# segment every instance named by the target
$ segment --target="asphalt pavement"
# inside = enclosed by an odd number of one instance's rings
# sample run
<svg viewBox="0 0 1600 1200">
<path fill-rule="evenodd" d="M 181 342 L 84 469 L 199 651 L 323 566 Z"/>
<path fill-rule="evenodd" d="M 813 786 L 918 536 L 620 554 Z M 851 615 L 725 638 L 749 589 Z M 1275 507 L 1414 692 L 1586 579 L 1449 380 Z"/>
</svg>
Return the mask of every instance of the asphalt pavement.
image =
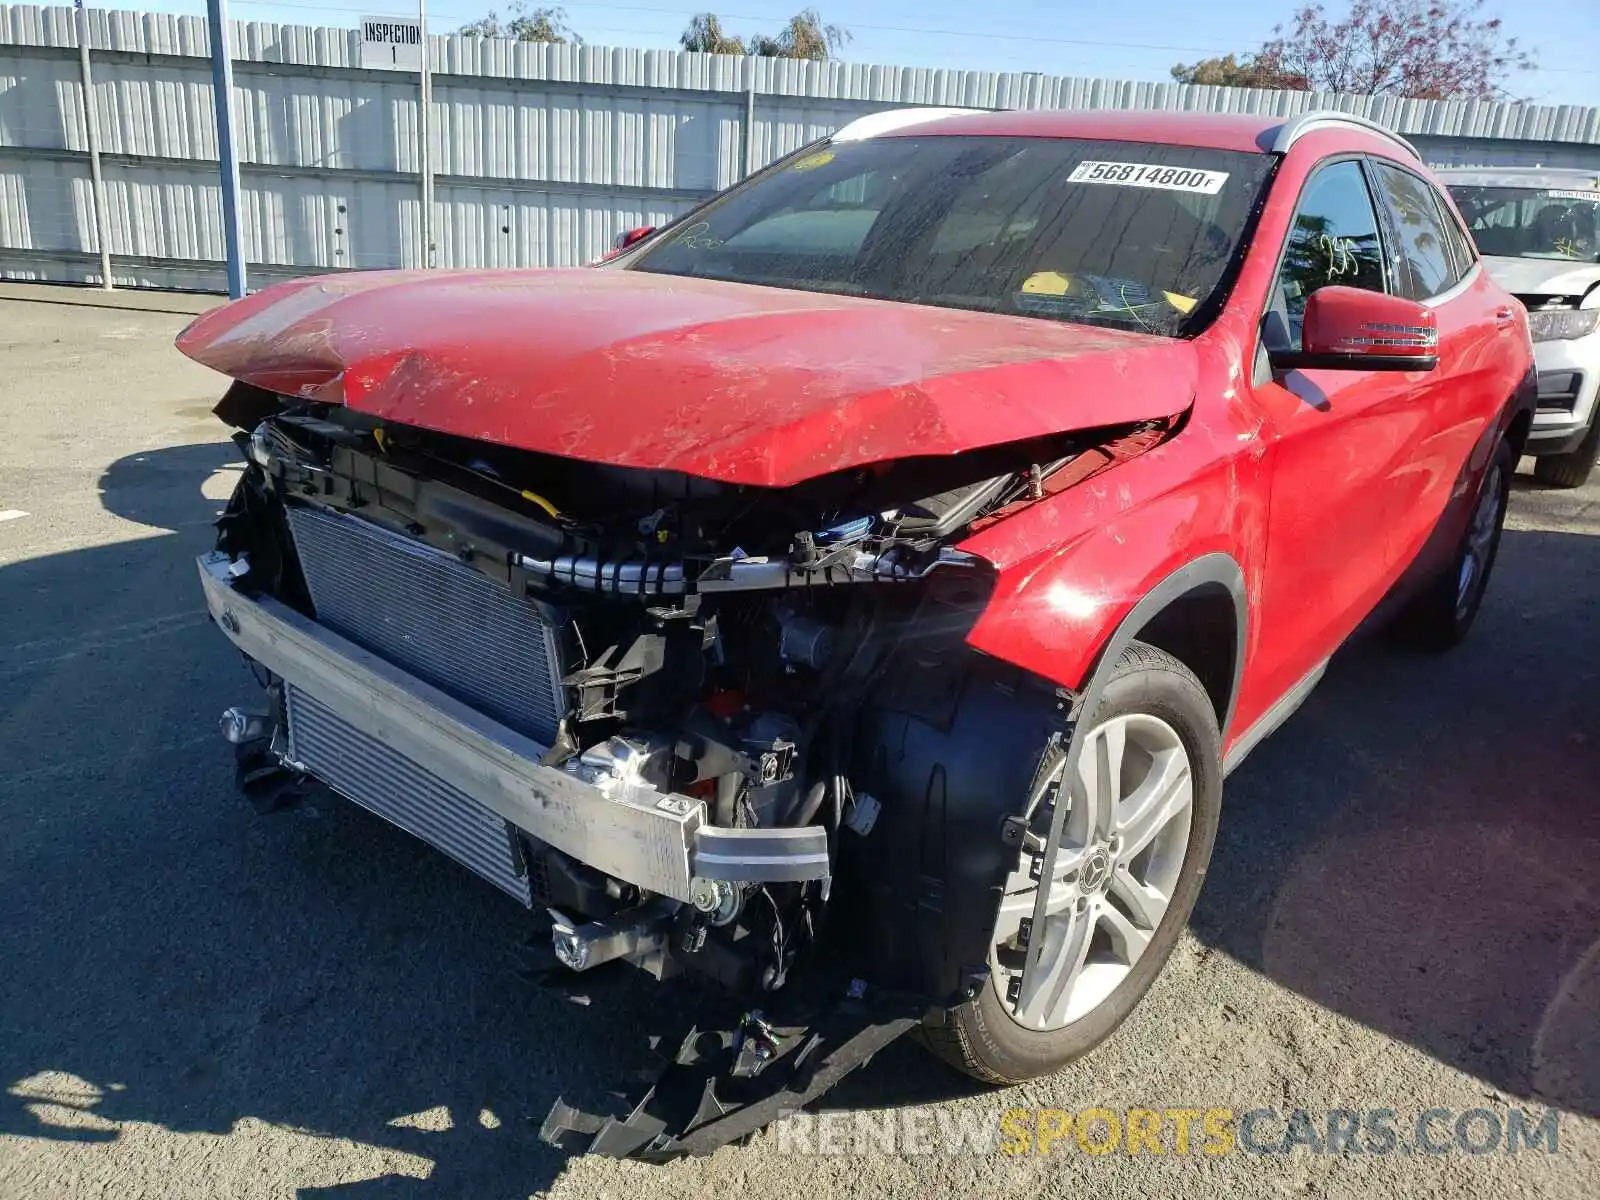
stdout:
<svg viewBox="0 0 1600 1200">
<path fill-rule="evenodd" d="M 204 618 L 192 563 L 237 472 L 237 452 L 209 411 L 224 383 L 170 348 L 186 317 L 10 289 L 0 299 L 0 1176 L 2 1197 L 511 1197 L 804 1196 L 1575 1197 L 1600 1195 L 1600 486 L 1554 493 L 1520 476 L 1496 574 L 1470 643 L 1444 658 L 1408 653 L 1369 636 L 1340 653 L 1313 699 L 1230 780 L 1215 859 L 1191 929 L 1147 1000 L 1111 1042 L 1058 1076 L 999 1093 L 966 1083 L 905 1042 L 892 1046 L 823 1103 L 837 1129 L 909 1111 L 934 1137 L 862 1144 L 769 1131 L 708 1158 L 659 1167 L 561 1155 L 538 1142 L 537 1124 L 557 1094 L 582 1098 L 618 1082 L 655 1001 L 651 987 L 619 973 L 577 1004 L 529 984 L 517 972 L 530 918 L 498 892 L 380 820 L 339 801 L 261 817 L 235 795 L 215 715 L 254 692 L 249 673 Z M 1297 1109 L 1394 1109 L 1403 1130 L 1426 1109 L 1556 1112 L 1557 1149 L 1438 1153 L 1086 1153 L 1069 1139 L 1052 1154 L 1007 1154 L 1004 1143 L 952 1149 L 937 1131 L 998 1129 L 1006 1109 Z"/>
</svg>

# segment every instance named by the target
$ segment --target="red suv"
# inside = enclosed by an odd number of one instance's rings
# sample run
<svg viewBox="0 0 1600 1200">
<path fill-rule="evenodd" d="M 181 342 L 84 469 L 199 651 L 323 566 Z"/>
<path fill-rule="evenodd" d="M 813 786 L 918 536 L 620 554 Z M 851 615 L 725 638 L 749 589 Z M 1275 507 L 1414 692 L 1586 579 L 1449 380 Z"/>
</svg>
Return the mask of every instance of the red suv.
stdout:
<svg viewBox="0 0 1600 1200">
<path fill-rule="evenodd" d="M 1180 936 L 1212 854 L 1225 775 L 1308 694 L 1335 650 L 1383 601 L 1417 642 L 1445 648 L 1466 635 L 1484 595 L 1535 394 L 1526 313 L 1482 269 L 1454 206 L 1402 138 L 1334 112 L 1282 119 L 1127 112 L 879 115 L 790 155 L 659 230 L 635 231 L 599 270 L 342 274 L 281 285 L 197 319 L 179 347 L 237 380 L 218 408 L 251 460 L 199 573 L 216 623 L 264 673 L 266 698 L 225 714 L 245 789 L 270 806 L 320 782 L 411 831 L 550 919 L 551 972 L 567 977 L 613 961 L 720 982 L 733 1007 L 698 998 L 671 1083 L 608 1117 L 557 1107 L 546 1133 L 614 1153 L 657 1155 L 711 1148 L 810 1098 L 896 1033 L 916 1026 L 934 1051 L 978 1079 L 1014 1083 L 1055 1070 L 1107 1036 L 1144 994 Z"/>
</svg>

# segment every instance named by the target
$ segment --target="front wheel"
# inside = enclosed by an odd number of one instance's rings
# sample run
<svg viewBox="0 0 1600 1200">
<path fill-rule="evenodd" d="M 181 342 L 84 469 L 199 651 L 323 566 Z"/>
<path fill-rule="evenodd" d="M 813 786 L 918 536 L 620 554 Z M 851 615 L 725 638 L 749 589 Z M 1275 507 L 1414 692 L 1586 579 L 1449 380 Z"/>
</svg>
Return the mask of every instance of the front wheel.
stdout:
<svg viewBox="0 0 1600 1200">
<path fill-rule="evenodd" d="M 923 1038 L 938 1055 L 976 1079 L 1011 1084 L 1056 1071 L 1105 1039 L 1139 1002 L 1171 954 L 1197 898 L 1213 850 L 1222 790 L 1221 740 L 1212 701 L 1187 666 L 1159 649 L 1135 642 L 1119 660 L 1094 711 L 1079 723 L 1083 745 L 1074 779 L 1063 779 L 1067 756 L 1058 749 L 1045 751 L 1028 798 L 1029 837 L 1004 887 L 991 940 L 990 981 L 974 999 L 945 1014 L 944 1024 L 925 1029 Z M 1055 806 L 1067 804 L 1057 855 L 1047 881 L 1038 874 Z"/>
</svg>

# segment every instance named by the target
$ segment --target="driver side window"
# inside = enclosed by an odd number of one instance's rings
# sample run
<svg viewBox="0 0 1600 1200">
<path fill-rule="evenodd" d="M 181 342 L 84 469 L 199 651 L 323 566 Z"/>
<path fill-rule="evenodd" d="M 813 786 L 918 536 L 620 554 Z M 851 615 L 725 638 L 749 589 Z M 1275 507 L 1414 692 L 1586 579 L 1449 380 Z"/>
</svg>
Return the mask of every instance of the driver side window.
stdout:
<svg viewBox="0 0 1600 1200">
<path fill-rule="evenodd" d="M 1323 286 L 1338 285 L 1384 292 L 1382 252 L 1374 206 L 1361 166 L 1354 160 L 1335 163 L 1319 170 L 1305 186 L 1287 242 L 1283 262 L 1264 323 L 1263 340 L 1269 350 L 1299 351 L 1306 300 Z"/>
</svg>

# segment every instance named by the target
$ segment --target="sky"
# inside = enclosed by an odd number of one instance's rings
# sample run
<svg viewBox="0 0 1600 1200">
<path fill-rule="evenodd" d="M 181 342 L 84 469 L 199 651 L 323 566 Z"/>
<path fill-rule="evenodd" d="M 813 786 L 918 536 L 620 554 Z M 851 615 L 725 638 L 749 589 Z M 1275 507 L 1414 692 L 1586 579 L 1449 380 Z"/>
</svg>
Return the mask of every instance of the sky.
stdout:
<svg viewBox="0 0 1600 1200">
<path fill-rule="evenodd" d="M 1001 0 L 994 4 L 933 0 L 813 0 L 825 21 L 846 27 L 854 36 L 839 58 L 866 63 L 1165 80 L 1173 63 L 1254 49 L 1300 5 L 1298 0 L 1140 0 L 1133 4 L 1086 0 Z M 1486 0 L 1484 13 L 1501 17 L 1508 32 L 1538 57 L 1538 69 L 1518 76 L 1509 86 L 1512 96 L 1544 104 L 1600 105 L 1600 0 Z M 589 44 L 673 49 L 689 16 L 707 5 L 656 0 L 583 3 L 564 3 L 569 25 Z M 415 14 L 416 8 L 404 0 L 229 0 L 230 16 L 240 19 L 354 27 L 360 16 Z M 808 0 L 725 0 L 725 7 L 711 6 L 731 33 L 774 32 Z M 504 0 L 429 0 L 429 30 L 447 34 Z M 203 14 L 206 0 L 90 0 L 91 6 Z M 1342 0 L 1324 0 L 1334 14 L 1346 8 Z"/>
</svg>

